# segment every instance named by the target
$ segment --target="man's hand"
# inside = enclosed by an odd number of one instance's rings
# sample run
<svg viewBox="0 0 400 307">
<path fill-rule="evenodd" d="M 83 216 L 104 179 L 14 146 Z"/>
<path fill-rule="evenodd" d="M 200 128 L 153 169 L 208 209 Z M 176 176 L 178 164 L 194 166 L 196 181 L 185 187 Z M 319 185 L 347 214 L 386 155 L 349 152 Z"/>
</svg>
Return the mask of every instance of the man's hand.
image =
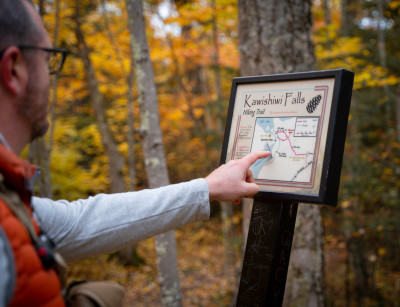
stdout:
<svg viewBox="0 0 400 307">
<path fill-rule="evenodd" d="M 253 175 L 249 167 L 259 159 L 265 158 L 269 156 L 271 152 L 263 151 L 259 151 L 257 152 L 253 152 L 239 160 L 232 160 L 216 169 L 205 178 L 208 184 L 209 188 L 210 201 L 214 200 L 225 201 L 238 201 L 240 198 L 254 195 L 259 191 L 257 184 L 255 184 Z"/>
</svg>

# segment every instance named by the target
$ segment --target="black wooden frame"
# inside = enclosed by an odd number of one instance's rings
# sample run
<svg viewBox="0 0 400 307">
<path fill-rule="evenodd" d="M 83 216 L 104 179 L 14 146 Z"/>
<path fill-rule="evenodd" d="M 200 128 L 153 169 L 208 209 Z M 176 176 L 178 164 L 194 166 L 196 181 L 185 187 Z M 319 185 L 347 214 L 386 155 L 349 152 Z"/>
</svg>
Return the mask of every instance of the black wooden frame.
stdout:
<svg viewBox="0 0 400 307">
<path fill-rule="evenodd" d="M 234 78 L 232 82 L 231 94 L 229 104 L 225 132 L 221 157 L 221 164 L 225 163 L 227 154 L 229 140 L 232 124 L 232 120 L 235 104 L 237 87 L 243 84 L 266 83 L 288 81 L 300 81 L 314 79 L 334 78 L 334 86 L 327 135 L 321 178 L 321 182 L 319 191 L 319 195 L 309 195 L 305 194 L 269 191 L 262 191 L 255 195 L 254 198 L 286 200 L 336 206 L 337 202 L 338 196 L 345 141 L 354 77 L 354 73 L 344 69 L 329 70 L 295 73 Z"/>
</svg>

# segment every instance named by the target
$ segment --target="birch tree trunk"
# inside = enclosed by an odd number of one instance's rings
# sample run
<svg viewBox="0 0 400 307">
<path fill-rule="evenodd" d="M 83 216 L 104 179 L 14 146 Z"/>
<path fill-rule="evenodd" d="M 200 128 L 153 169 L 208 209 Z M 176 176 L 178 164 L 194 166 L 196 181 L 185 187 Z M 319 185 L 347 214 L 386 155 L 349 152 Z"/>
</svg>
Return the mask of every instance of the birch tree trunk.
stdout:
<svg viewBox="0 0 400 307">
<path fill-rule="evenodd" d="M 169 180 L 164 151 L 162 135 L 159 116 L 158 103 L 152 64 L 150 58 L 148 44 L 145 29 L 142 4 L 141 0 L 126 0 L 126 4 L 129 20 L 128 20 L 135 67 L 136 80 L 138 89 L 142 139 L 146 171 L 150 188 L 154 188 L 170 184 Z M 173 231 L 156 236 L 156 249 L 157 255 L 158 275 L 161 292 L 161 300 L 163 306 L 182 306 L 177 263 L 175 235 Z"/>
<path fill-rule="evenodd" d="M 239 0 L 238 4 L 239 12 L 239 42 L 241 66 L 241 75 L 244 76 L 298 72 L 313 70 L 315 66 L 314 50 L 311 33 L 312 19 L 311 6 L 312 0 Z M 323 228 L 320 207 L 308 204 L 300 204 L 297 216 L 296 227 L 294 236 L 284 300 L 284 306 L 324 306 L 325 300 L 323 282 Z"/>
</svg>

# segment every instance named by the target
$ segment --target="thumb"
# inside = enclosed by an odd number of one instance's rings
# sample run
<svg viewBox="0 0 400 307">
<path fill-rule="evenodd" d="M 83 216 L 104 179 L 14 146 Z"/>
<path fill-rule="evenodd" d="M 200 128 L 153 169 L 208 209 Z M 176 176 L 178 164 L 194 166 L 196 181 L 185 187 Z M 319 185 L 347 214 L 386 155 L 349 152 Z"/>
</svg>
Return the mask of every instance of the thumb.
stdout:
<svg viewBox="0 0 400 307">
<path fill-rule="evenodd" d="M 253 183 L 244 183 L 245 185 L 245 196 L 257 194 L 259 192 L 259 188 L 257 184 Z"/>
</svg>

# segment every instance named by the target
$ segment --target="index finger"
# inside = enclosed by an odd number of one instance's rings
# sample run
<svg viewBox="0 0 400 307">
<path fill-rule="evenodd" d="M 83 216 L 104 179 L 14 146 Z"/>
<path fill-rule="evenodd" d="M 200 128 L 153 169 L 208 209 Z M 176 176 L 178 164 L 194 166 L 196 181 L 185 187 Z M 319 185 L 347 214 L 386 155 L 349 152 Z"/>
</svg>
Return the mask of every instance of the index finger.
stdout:
<svg viewBox="0 0 400 307">
<path fill-rule="evenodd" d="M 255 151 L 242 158 L 242 160 L 246 169 L 248 168 L 259 159 L 265 158 L 269 156 L 271 152 L 267 151 Z"/>
</svg>

